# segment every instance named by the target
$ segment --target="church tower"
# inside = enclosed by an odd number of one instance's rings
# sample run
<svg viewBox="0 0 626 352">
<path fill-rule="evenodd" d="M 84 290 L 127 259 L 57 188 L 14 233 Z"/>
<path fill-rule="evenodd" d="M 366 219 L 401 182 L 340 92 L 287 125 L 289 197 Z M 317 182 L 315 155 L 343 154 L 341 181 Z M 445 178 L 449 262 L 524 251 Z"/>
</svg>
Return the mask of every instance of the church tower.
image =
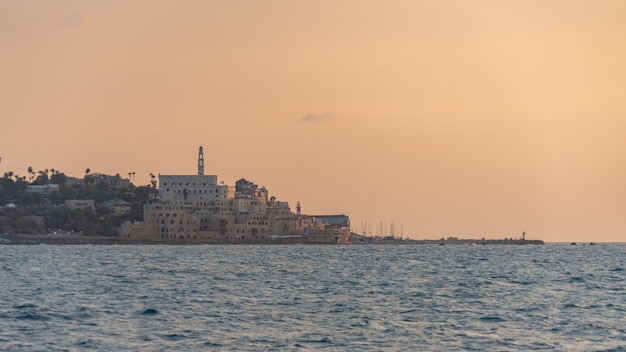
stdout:
<svg viewBox="0 0 626 352">
<path fill-rule="evenodd" d="M 203 147 L 201 146 L 199 147 L 198 162 L 198 175 L 204 175 L 204 164 Z"/>
</svg>

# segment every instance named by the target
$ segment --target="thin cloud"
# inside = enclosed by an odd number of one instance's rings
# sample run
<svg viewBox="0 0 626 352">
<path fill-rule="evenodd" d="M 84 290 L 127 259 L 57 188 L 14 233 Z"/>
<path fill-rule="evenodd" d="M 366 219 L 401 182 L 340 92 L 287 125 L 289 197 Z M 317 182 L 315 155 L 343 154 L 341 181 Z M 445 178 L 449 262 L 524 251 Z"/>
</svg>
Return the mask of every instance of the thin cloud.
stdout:
<svg viewBox="0 0 626 352">
<path fill-rule="evenodd" d="M 93 21 L 93 19 L 90 13 L 83 11 L 75 11 L 69 15 L 62 23 L 67 26 L 85 26 L 90 25 Z"/>
<path fill-rule="evenodd" d="M 332 113 L 328 112 L 326 113 L 320 113 L 322 114 L 314 113 L 309 113 L 303 116 L 300 120 L 300 121 L 307 122 L 326 121 L 335 119 L 335 117 Z"/>
</svg>

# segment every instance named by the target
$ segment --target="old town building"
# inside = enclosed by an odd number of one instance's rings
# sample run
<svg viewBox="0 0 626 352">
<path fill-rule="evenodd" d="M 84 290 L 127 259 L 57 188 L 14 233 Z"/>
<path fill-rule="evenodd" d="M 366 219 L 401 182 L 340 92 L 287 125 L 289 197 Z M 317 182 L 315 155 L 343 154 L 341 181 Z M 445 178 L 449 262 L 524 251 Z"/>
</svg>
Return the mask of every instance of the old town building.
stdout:
<svg viewBox="0 0 626 352">
<path fill-rule="evenodd" d="M 335 243 L 347 242 L 349 234 L 349 218 L 344 215 L 320 216 L 301 215 L 299 202 L 296 213 L 292 212 L 288 203 L 279 201 L 274 197 L 270 197 L 267 189 L 243 178 L 237 181 L 234 187 L 219 183 L 216 175 L 204 175 L 204 161 L 202 147 L 200 147 L 198 162 L 198 175 L 159 175 L 159 196 L 155 201 L 144 206 L 144 221 L 140 223 L 125 223 L 122 227 L 122 237 L 172 241 L 237 242 L 249 242 L 260 243 L 272 241 L 288 242 Z"/>
</svg>

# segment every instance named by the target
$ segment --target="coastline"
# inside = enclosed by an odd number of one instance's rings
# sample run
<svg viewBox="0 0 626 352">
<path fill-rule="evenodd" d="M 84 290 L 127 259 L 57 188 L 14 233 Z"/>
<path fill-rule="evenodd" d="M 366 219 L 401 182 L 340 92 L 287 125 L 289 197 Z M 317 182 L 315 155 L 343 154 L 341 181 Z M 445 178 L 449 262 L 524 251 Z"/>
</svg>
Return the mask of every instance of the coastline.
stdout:
<svg viewBox="0 0 626 352">
<path fill-rule="evenodd" d="M 0 245 L 85 245 L 248 245 L 252 244 L 257 245 L 275 245 L 298 244 L 314 244 L 327 245 L 344 244 L 313 241 L 309 241 L 302 239 L 285 238 L 273 240 L 239 239 L 227 240 L 211 239 L 178 239 L 174 240 L 168 239 L 144 239 L 117 237 L 97 236 L 64 235 L 60 236 L 51 234 L 47 235 L 36 235 L 20 234 L 16 235 L 6 235 L 0 236 Z"/>
<path fill-rule="evenodd" d="M 310 241 L 300 238 L 283 238 L 270 240 L 240 239 L 225 240 L 215 239 L 210 240 L 206 239 L 144 239 L 107 236 L 61 235 L 50 234 L 46 235 L 19 234 L 15 235 L 0 235 L 0 244 L 9 245 L 132 245 L 251 245 L 301 245 L 312 244 L 335 245 L 387 245 L 391 244 L 404 245 L 526 245 L 545 245 L 542 240 L 510 240 L 476 239 L 436 240 L 409 240 L 391 239 L 378 240 L 369 237 L 369 241 L 359 240 L 350 240 L 346 242 L 334 243 L 328 242 Z"/>
</svg>

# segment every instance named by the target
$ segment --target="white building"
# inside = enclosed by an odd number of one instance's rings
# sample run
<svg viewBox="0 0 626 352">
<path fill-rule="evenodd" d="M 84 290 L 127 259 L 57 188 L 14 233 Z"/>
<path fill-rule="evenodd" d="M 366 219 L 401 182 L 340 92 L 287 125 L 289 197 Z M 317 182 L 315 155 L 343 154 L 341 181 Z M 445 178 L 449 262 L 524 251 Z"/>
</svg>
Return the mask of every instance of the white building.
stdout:
<svg viewBox="0 0 626 352">
<path fill-rule="evenodd" d="M 44 185 L 33 185 L 27 186 L 26 191 L 28 193 L 38 193 L 42 194 L 46 196 L 53 192 L 58 192 L 59 190 L 59 185 L 57 184 L 46 184 Z"/>
</svg>

